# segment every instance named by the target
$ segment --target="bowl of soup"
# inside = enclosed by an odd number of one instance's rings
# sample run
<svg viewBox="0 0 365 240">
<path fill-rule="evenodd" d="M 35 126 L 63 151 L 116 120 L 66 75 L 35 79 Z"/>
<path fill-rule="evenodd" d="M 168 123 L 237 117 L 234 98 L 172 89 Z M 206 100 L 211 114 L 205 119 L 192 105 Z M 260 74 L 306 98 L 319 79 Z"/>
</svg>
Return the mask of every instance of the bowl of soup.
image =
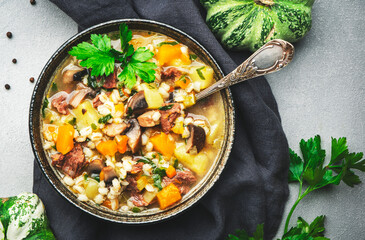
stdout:
<svg viewBox="0 0 365 240">
<path fill-rule="evenodd" d="M 33 152 L 44 175 L 58 193 L 80 209 L 97 217 L 114 222 L 136 224 L 156 222 L 177 215 L 197 202 L 216 182 L 228 159 L 233 140 L 234 128 L 234 110 L 230 91 L 226 89 L 197 102 L 195 95 L 223 77 L 223 73 L 211 55 L 195 40 L 187 34 L 168 25 L 148 20 L 129 19 L 106 22 L 80 32 L 66 42 L 57 50 L 44 67 L 35 86 L 31 101 L 29 126 Z"/>
</svg>

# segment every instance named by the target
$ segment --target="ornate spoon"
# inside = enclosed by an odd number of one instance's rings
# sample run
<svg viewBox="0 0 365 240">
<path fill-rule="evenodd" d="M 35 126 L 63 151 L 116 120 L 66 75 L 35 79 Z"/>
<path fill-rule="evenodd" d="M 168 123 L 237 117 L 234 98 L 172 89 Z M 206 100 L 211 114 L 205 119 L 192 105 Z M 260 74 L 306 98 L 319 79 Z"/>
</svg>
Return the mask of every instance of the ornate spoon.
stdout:
<svg viewBox="0 0 365 240">
<path fill-rule="evenodd" d="M 294 46 L 288 42 L 280 39 L 276 39 L 271 41 L 267 43 L 259 49 L 254 53 L 238 67 L 226 76 L 214 84 L 202 91 L 196 94 L 196 102 L 220 90 L 240 82 L 260 76 L 261 76 L 278 71 L 289 64 L 293 58 L 294 50 Z"/>
</svg>

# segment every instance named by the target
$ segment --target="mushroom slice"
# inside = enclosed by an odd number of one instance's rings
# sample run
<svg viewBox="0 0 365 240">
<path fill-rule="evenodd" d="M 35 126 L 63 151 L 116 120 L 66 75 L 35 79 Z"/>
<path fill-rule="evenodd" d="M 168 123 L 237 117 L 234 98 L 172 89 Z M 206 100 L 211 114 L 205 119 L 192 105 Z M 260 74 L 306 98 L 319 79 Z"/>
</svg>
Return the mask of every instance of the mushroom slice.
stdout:
<svg viewBox="0 0 365 240">
<path fill-rule="evenodd" d="M 157 121 L 154 120 L 154 115 L 158 115 L 158 120 L 160 115 L 159 111 L 148 111 L 141 115 L 137 118 L 138 121 L 140 126 L 143 127 L 153 127 L 157 125 Z"/>
<path fill-rule="evenodd" d="M 127 109 L 131 109 L 134 113 L 135 112 L 139 113 L 138 112 L 147 108 L 148 108 L 148 105 L 145 98 L 144 91 L 142 90 L 137 93 L 130 98 L 127 105 Z"/>
<path fill-rule="evenodd" d="M 203 148 L 205 144 L 206 136 L 205 130 L 202 127 L 194 125 L 195 124 L 189 124 L 188 127 L 190 134 L 189 138 L 187 139 L 187 143 L 186 148 L 187 152 L 188 152 L 194 148 L 195 146 L 198 154 Z"/>
<path fill-rule="evenodd" d="M 113 179 L 118 178 L 117 174 L 116 173 L 113 168 L 114 167 L 108 166 L 102 169 L 100 173 L 100 178 L 104 180 L 105 184 L 108 186 L 112 184 Z"/>
<path fill-rule="evenodd" d="M 88 74 L 88 70 L 89 69 L 85 68 L 84 69 L 73 74 L 73 81 L 81 81 L 84 76 Z"/>
<path fill-rule="evenodd" d="M 120 134 L 126 130 L 126 129 L 131 125 L 124 122 L 120 123 L 115 123 L 107 124 L 103 130 L 104 133 L 110 137 L 115 137 L 115 136 Z"/>
<path fill-rule="evenodd" d="M 96 174 L 99 175 L 101 171 L 105 166 L 104 162 L 103 161 L 99 159 L 94 159 L 96 160 L 91 161 L 86 168 L 86 172 L 92 177 L 92 175 Z"/>
<path fill-rule="evenodd" d="M 88 70 L 86 68 L 84 69 L 73 69 L 67 70 L 63 73 L 62 80 L 64 84 L 69 84 L 73 82 L 74 81 L 81 81 L 83 76 L 86 76 L 84 75 L 88 74 Z"/>
<path fill-rule="evenodd" d="M 139 149 L 141 140 L 141 130 L 140 125 L 139 125 L 137 120 L 135 119 L 131 119 L 129 122 L 130 126 L 131 126 L 130 128 L 126 134 L 128 136 L 129 140 L 128 139 L 128 144 L 131 149 L 132 153 L 135 153 Z"/>
</svg>

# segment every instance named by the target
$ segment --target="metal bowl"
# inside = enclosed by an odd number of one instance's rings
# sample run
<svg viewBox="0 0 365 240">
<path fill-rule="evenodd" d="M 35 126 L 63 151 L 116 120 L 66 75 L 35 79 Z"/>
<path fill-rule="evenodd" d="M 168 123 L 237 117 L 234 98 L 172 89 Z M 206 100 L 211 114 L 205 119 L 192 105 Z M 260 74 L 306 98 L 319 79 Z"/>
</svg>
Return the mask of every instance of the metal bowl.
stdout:
<svg viewBox="0 0 365 240">
<path fill-rule="evenodd" d="M 90 40 L 90 34 L 103 34 L 118 31 L 119 24 L 126 23 L 130 29 L 151 31 L 163 34 L 177 40 L 186 45 L 202 59 L 206 63 L 210 65 L 214 70 L 215 80 L 222 78 L 223 74 L 217 63 L 204 47 L 187 34 L 171 26 L 161 23 L 149 20 L 131 19 L 123 19 L 106 22 L 87 29 L 77 34 L 64 43 L 53 55 L 49 60 L 43 69 L 35 85 L 31 101 L 29 115 L 29 132 L 33 151 L 39 165 L 48 181 L 56 190 L 63 197 L 78 208 L 90 214 L 103 219 L 114 222 L 130 224 L 142 224 L 160 221 L 175 216 L 190 207 L 200 199 L 202 198 L 218 179 L 228 159 L 233 141 L 234 131 L 234 109 L 231 94 L 228 89 L 224 90 L 216 94 L 221 94 L 224 106 L 225 121 L 224 132 L 225 136 L 219 154 L 206 174 L 183 198 L 180 202 L 169 208 L 164 210 L 148 210 L 137 213 L 126 213 L 110 210 L 90 202 L 82 202 L 77 199 L 76 195 L 69 190 L 61 181 L 59 174 L 53 169 L 43 148 L 42 142 L 41 125 L 41 110 L 44 96 L 50 86 L 51 80 L 57 69 L 68 56 L 68 51 L 74 46 L 81 42 Z"/>
</svg>

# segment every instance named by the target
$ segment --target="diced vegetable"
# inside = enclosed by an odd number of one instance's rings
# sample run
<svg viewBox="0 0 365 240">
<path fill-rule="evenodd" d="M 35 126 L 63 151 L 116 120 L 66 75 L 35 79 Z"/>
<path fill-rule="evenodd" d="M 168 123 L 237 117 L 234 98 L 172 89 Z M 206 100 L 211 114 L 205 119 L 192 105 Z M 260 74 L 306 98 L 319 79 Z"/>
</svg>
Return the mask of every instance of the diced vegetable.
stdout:
<svg viewBox="0 0 365 240">
<path fill-rule="evenodd" d="M 171 129 L 174 133 L 178 134 L 182 134 L 184 132 L 183 121 L 178 121 L 180 122 L 175 122 L 175 126 Z"/>
<path fill-rule="evenodd" d="M 148 108 L 151 109 L 156 109 L 160 107 L 161 107 L 164 102 L 164 101 L 157 88 L 158 87 L 153 87 L 147 84 L 142 84 L 143 90 L 144 88 L 144 93 L 145 99 L 148 105 Z"/>
<path fill-rule="evenodd" d="M 110 200 L 108 199 L 106 200 L 102 203 L 102 206 L 104 206 L 112 210 L 112 204 Z"/>
<path fill-rule="evenodd" d="M 49 108 L 45 108 L 47 109 L 44 109 L 44 113 L 45 119 L 44 117 L 44 122 L 54 124 L 59 124 L 60 120 L 60 118 L 56 112 L 52 110 L 49 109 Z"/>
<path fill-rule="evenodd" d="M 166 175 L 170 178 L 172 178 L 176 175 L 176 171 L 174 167 L 170 165 L 166 170 Z"/>
<path fill-rule="evenodd" d="M 172 183 L 171 183 L 160 191 L 160 192 L 157 193 L 157 197 L 160 207 L 162 210 L 167 208 L 168 207 L 181 200 L 182 197 L 181 196 L 179 189 Z"/>
<path fill-rule="evenodd" d="M 99 152 L 105 156 L 114 156 L 118 149 L 117 143 L 113 140 L 106 140 L 108 141 L 103 141 L 99 143 L 96 147 L 96 148 Z"/>
<path fill-rule="evenodd" d="M 209 159 L 207 155 L 203 152 L 201 152 L 195 155 L 190 155 L 192 154 L 186 153 L 185 145 L 180 145 L 175 149 L 174 153 L 176 157 L 179 161 L 198 175 L 202 175 L 205 174 L 208 168 L 209 164 Z"/>
<path fill-rule="evenodd" d="M 205 68 L 199 67 L 192 67 L 190 70 L 189 75 L 190 79 L 194 82 L 199 82 L 200 84 L 200 88 L 203 89 L 207 88 L 208 87 L 214 83 L 213 73 L 214 73 L 212 68 L 208 66 L 203 67 Z"/>
<path fill-rule="evenodd" d="M 156 57 L 158 61 L 161 66 L 168 65 L 178 66 L 183 65 L 189 65 L 191 62 L 188 54 L 184 54 L 181 50 L 181 45 L 179 44 L 175 45 L 171 45 L 165 44 L 160 47 L 157 52 Z"/>
<path fill-rule="evenodd" d="M 88 178 L 84 183 L 85 192 L 86 196 L 90 199 L 94 199 L 98 193 L 98 182 L 95 180 L 91 178 Z"/>
<path fill-rule="evenodd" d="M 127 144 L 129 139 L 128 136 L 124 135 L 121 136 L 119 135 L 115 137 L 116 143 L 117 141 L 117 149 L 119 153 L 124 154 L 126 152 L 127 148 Z"/>
<path fill-rule="evenodd" d="M 143 197 L 145 202 L 149 204 L 154 200 L 158 192 L 158 191 L 156 188 L 155 191 L 152 192 L 146 191 L 143 193 Z"/>
<path fill-rule="evenodd" d="M 213 143 L 217 142 L 222 139 L 223 135 L 221 136 L 219 136 L 219 132 L 220 134 L 222 130 L 221 131 L 222 125 L 220 124 L 213 124 L 215 125 L 211 125 L 209 133 L 207 136 L 206 140 L 208 144 L 215 144 Z"/>
<path fill-rule="evenodd" d="M 58 133 L 57 137 L 56 146 L 57 151 L 63 154 L 65 154 L 69 152 L 73 149 L 74 145 L 74 140 L 73 142 L 74 134 L 74 129 L 72 125 L 66 124 L 67 125 L 63 125 L 58 128 Z"/>
<path fill-rule="evenodd" d="M 116 113 L 119 112 L 121 116 L 124 114 L 124 104 L 122 103 L 115 105 L 115 111 Z"/>
<path fill-rule="evenodd" d="M 183 103 L 185 107 L 188 107 L 194 105 L 196 103 L 196 99 L 194 93 L 189 93 L 191 94 L 188 94 L 185 98 Z"/>
<path fill-rule="evenodd" d="M 163 155 L 170 158 L 173 155 L 175 147 L 175 142 L 168 137 L 169 136 L 162 132 L 159 134 L 157 134 L 153 136 L 149 139 L 151 143 L 152 143 L 155 150 L 159 152 Z"/>
<path fill-rule="evenodd" d="M 191 82 L 191 80 L 185 75 L 183 75 L 180 79 L 175 82 L 175 85 L 178 86 L 183 89 L 186 89 Z"/>
<path fill-rule="evenodd" d="M 93 107 L 91 101 L 87 100 L 85 100 L 76 108 L 72 110 L 72 112 L 76 118 L 76 125 L 78 129 L 82 129 L 88 127 L 90 127 L 93 123 L 96 127 L 98 125 L 98 121 L 100 117 L 98 113 Z M 83 113 L 83 109 L 85 109 L 84 114 Z"/>
<path fill-rule="evenodd" d="M 137 183 L 137 187 L 139 191 L 142 191 L 151 180 L 152 179 L 146 176 L 142 176 L 136 181 Z"/>
</svg>

